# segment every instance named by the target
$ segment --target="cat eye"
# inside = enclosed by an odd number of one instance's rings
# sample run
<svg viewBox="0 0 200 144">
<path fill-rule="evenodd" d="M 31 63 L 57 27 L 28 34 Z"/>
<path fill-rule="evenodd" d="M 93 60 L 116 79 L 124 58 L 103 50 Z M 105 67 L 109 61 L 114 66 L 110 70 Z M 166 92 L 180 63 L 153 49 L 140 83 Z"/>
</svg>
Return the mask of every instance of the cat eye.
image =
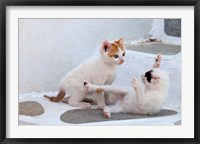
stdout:
<svg viewBox="0 0 200 144">
<path fill-rule="evenodd" d="M 118 58 L 119 56 L 118 55 L 114 55 L 114 58 Z"/>
<path fill-rule="evenodd" d="M 125 56 L 125 53 L 121 54 L 124 56 Z"/>
</svg>

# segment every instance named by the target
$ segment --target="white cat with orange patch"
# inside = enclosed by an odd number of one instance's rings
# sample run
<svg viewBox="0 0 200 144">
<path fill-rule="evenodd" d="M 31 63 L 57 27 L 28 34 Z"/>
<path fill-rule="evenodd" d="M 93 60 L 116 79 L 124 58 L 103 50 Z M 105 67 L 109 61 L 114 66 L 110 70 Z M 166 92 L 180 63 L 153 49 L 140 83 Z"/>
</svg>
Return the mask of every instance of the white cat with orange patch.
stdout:
<svg viewBox="0 0 200 144">
<path fill-rule="evenodd" d="M 118 100 L 116 104 L 104 107 L 104 113 L 103 113 L 105 118 L 109 118 L 111 117 L 111 113 L 125 113 L 146 114 L 155 114 L 159 112 L 167 99 L 169 87 L 169 73 L 159 69 L 160 64 L 161 60 L 161 56 L 160 53 L 157 57 L 153 66 L 153 69 L 147 72 L 142 76 L 142 80 L 144 85 L 144 91 L 141 87 L 138 80 L 135 77 L 131 82 L 131 84 L 133 88 L 132 92 L 119 87 L 109 86 L 103 85 L 105 86 L 99 86 L 86 82 L 83 83 L 83 86 L 87 92 L 88 91 L 95 93 L 102 94 L 103 97 L 105 93 L 111 94 L 118 98 Z"/>
<path fill-rule="evenodd" d="M 66 75 L 63 80 L 62 84 L 60 87 L 58 95 L 54 97 L 49 96 L 45 95 L 44 97 L 45 97 L 51 101 L 56 102 L 58 102 L 62 100 L 65 96 L 69 98 L 68 103 L 72 106 L 84 108 L 90 108 L 91 104 L 83 101 L 86 97 L 87 96 L 93 97 L 98 106 L 98 108 L 103 108 L 105 105 L 105 98 L 96 94 L 87 92 L 83 89 L 82 88 L 82 84 L 86 81 L 96 85 L 110 85 L 114 81 L 116 74 L 116 65 L 121 65 L 124 61 L 125 51 L 124 42 L 124 38 L 111 42 L 105 40 L 99 50 L 100 50 L 100 55 L 94 58 L 91 58 L 82 63 Z"/>
</svg>

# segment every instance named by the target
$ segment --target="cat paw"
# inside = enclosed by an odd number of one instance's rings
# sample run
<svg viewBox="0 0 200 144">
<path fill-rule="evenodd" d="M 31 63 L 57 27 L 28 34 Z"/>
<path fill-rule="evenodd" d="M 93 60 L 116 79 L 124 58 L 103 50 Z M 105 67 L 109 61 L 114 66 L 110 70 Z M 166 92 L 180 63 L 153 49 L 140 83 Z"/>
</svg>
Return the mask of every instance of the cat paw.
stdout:
<svg viewBox="0 0 200 144">
<path fill-rule="evenodd" d="M 137 87 L 138 85 L 137 79 L 138 78 L 134 77 L 131 82 L 131 83 L 133 87 Z"/>
<path fill-rule="evenodd" d="M 103 117 L 107 119 L 109 119 L 111 116 L 112 115 L 108 112 L 103 112 Z"/>
<path fill-rule="evenodd" d="M 155 58 L 156 62 L 161 62 L 162 56 L 161 54 L 157 54 L 157 57 Z"/>
<path fill-rule="evenodd" d="M 145 75 L 142 75 L 141 78 L 143 83 L 145 83 L 146 78 Z"/>
<path fill-rule="evenodd" d="M 161 61 L 162 57 L 162 55 L 161 54 L 157 54 L 156 58 L 155 59 L 155 63 L 153 67 L 155 68 L 159 68 L 160 66 Z"/>
<path fill-rule="evenodd" d="M 83 103 L 81 107 L 81 108 L 86 109 L 90 109 L 91 108 L 91 104 L 89 103 Z"/>
</svg>

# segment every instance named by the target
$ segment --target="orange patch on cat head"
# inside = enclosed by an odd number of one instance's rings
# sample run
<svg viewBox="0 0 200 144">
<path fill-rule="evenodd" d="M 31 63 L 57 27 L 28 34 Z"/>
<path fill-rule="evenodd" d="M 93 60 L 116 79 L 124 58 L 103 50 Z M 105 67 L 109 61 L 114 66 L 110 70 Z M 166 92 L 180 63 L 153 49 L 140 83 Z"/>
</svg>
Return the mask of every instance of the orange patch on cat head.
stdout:
<svg viewBox="0 0 200 144">
<path fill-rule="evenodd" d="M 108 55 L 111 57 L 115 55 L 119 50 L 119 46 L 115 43 L 111 43 L 111 46 L 109 50 Z"/>
<path fill-rule="evenodd" d="M 122 51 L 126 51 L 124 49 L 124 38 L 123 37 L 121 38 L 120 39 L 115 41 L 115 42 L 119 47 Z"/>
<path fill-rule="evenodd" d="M 103 45 L 101 51 L 103 49 L 104 52 L 109 52 L 107 53 L 109 57 L 112 57 L 116 54 L 121 50 L 121 51 L 125 52 L 124 47 L 124 43 L 123 45 L 124 41 L 124 38 L 121 38 L 117 40 L 112 43 L 108 42 L 110 41 L 105 40 L 103 43 Z"/>
</svg>

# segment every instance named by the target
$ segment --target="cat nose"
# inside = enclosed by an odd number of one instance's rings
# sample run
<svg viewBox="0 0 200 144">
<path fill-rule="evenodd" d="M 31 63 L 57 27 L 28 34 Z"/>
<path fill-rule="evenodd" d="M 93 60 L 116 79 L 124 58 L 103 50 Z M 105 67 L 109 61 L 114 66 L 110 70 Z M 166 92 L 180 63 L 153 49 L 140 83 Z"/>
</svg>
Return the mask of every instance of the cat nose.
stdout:
<svg viewBox="0 0 200 144">
<path fill-rule="evenodd" d="M 120 63 L 121 65 L 124 61 L 122 58 L 120 61 Z"/>
</svg>

